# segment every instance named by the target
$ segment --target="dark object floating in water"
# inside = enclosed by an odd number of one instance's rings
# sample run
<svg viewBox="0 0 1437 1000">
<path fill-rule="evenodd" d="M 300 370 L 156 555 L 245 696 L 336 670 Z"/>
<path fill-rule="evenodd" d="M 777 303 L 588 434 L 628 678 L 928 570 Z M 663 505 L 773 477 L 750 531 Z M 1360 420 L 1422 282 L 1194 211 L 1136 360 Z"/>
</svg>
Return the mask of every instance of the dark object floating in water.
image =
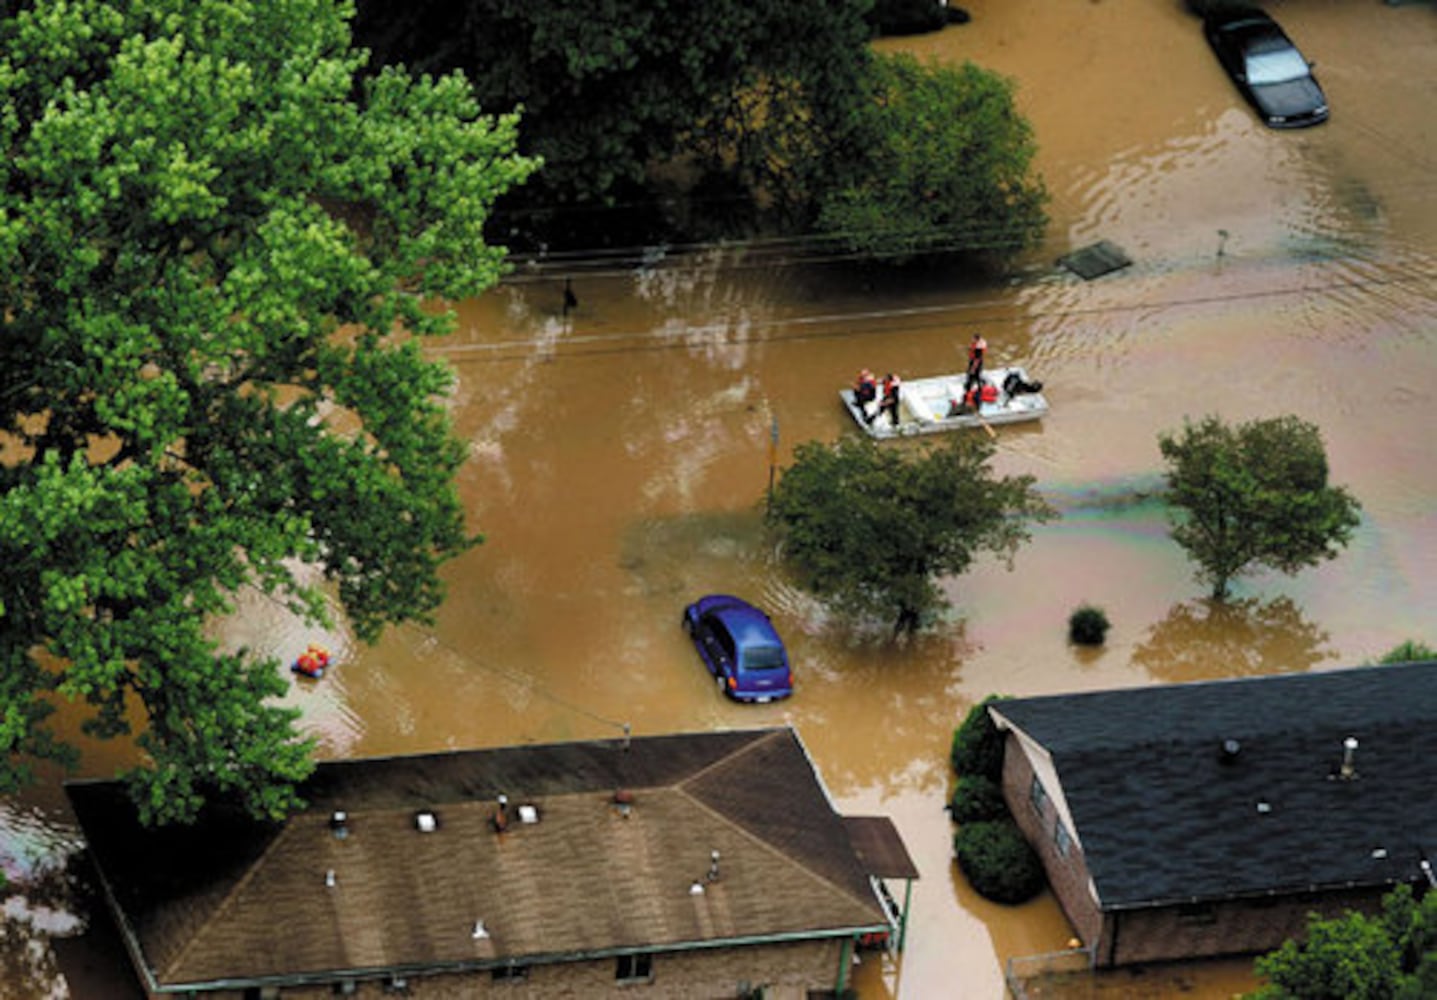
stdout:
<svg viewBox="0 0 1437 1000">
<path fill-rule="evenodd" d="M 1132 261 L 1121 248 L 1107 240 L 1103 240 L 1058 258 L 1057 264 L 1077 274 L 1085 280 L 1089 280 L 1131 265 Z"/>
</svg>

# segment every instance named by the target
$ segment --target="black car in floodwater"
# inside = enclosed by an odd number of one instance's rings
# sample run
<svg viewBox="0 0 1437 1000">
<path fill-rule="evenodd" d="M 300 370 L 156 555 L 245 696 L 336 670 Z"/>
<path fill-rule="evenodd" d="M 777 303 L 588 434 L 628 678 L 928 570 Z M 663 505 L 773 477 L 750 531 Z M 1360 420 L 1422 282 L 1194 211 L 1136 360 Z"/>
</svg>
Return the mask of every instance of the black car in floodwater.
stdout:
<svg viewBox="0 0 1437 1000">
<path fill-rule="evenodd" d="M 1219 4 L 1208 8 L 1204 14 L 1204 33 L 1222 65 L 1245 98 L 1258 112 L 1266 125 L 1276 128 L 1297 128 L 1318 124 L 1328 119 L 1328 105 L 1323 91 L 1311 72 L 1312 66 L 1273 19 L 1263 11 L 1250 7 Z"/>
</svg>

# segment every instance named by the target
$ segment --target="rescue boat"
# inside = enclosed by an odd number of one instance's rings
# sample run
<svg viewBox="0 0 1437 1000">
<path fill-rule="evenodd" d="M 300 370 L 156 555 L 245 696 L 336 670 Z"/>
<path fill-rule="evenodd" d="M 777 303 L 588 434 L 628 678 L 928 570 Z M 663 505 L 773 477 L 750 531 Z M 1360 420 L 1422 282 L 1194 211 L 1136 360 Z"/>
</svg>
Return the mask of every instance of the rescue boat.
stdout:
<svg viewBox="0 0 1437 1000">
<path fill-rule="evenodd" d="M 871 438 L 886 439 L 1038 420 L 1049 412 L 1049 404 L 1042 392 L 1042 383 L 1032 380 L 1022 366 L 1007 366 L 984 370 L 982 377 L 983 385 L 982 398 L 976 407 L 964 404 L 966 375 L 962 372 L 902 381 L 899 395 L 899 420 L 895 425 L 888 412 L 880 412 L 877 400 L 859 407 L 852 387 L 839 391 L 840 399 L 852 418 Z"/>
</svg>

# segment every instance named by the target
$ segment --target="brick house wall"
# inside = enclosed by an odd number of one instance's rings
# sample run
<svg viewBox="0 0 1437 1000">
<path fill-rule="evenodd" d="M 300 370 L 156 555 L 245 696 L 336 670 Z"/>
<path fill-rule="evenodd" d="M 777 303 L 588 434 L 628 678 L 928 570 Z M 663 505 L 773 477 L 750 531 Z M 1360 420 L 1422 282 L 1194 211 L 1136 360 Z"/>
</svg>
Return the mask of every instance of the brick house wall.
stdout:
<svg viewBox="0 0 1437 1000">
<path fill-rule="evenodd" d="M 836 987 L 843 943 L 841 939 L 822 940 L 654 954 L 649 979 L 619 980 L 617 958 L 531 966 L 526 977 L 496 979 L 490 971 L 408 977 L 405 990 L 396 990 L 383 979 L 355 981 L 353 993 L 338 994 L 333 984 L 286 987 L 263 995 L 266 1000 L 332 1000 L 337 994 L 369 1000 L 392 1000 L 404 996 L 420 1000 L 470 1000 L 477 997 L 498 1000 L 572 1000 L 605 996 L 633 1000 L 735 1000 L 747 989 L 763 987 L 765 1000 L 803 1000 L 809 990 L 831 990 Z M 223 991 L 197 995 L 218 1000 L 259 1000 L 259 992 Z M 156 1000 L 173 995 L 150 994 Z"/>
<path fill-rule="evenodd" d="M 1006 738 L 1002 778 L 1002 790 L 1012 816 L 1041 859 L 1047 874 L 1050 886 L 1078 937 L 1089 946 L 1098 940 L 1105 924 L 1089 888 L 1090 878 L 1081 848 L 1069 835 L 1065 845 L 1058 831 L 1060 820 L 1048 790 L 1036 798 L 1033 791 L 1035 771 L 1018 738 L 1010 731 Z"/>
<path fill-rule="evenodd" d="M 1304 937 L 1309 912 L 1326 918 L 1339 916 L 1348 909 L 1372 913 L 1379 912 L 1382 890 L 1348 890 L 1248 900 L 1233 900 L 1108 913 L 1096 961 L 1102 966 L 1272 951 L 1287 939 Z"/>
</svg>

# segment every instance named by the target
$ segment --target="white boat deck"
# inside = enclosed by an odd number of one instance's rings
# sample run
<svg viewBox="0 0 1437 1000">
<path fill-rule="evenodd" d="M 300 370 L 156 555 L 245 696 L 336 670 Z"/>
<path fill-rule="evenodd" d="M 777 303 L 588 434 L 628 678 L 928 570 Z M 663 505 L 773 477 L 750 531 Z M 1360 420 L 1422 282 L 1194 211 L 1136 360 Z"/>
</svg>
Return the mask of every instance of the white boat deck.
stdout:
<svg viewBox="0 0 1437 1000">
<path fill-rule="evenodd" d="M 840 391 L 840 397 L 846 409 L 862 429 L 872 437 L 885 439 L 1036 420 L 1047 414 L 1049 405 L 1041 391 L 1008 395 L 1000 389 L 1010 372 L 1015 373 L 1025 382 L 1031 381 L 1022 367 L 1012 366 L 985 370 L 983 380 L 999 388 L 999 400 L 981 404 L 976 414 L 970 410 L 959 413 L 958 403 L 962 400 L 965 375 L 961 373 L 913 379 L 902 383 L 900 393 L 899 422 L 893 425 L 889 413 L 877 413 L 877 403 L 868 405 L 874 415 L 869 419 L 860 411 L 851 388 Z"/>
</svg>

